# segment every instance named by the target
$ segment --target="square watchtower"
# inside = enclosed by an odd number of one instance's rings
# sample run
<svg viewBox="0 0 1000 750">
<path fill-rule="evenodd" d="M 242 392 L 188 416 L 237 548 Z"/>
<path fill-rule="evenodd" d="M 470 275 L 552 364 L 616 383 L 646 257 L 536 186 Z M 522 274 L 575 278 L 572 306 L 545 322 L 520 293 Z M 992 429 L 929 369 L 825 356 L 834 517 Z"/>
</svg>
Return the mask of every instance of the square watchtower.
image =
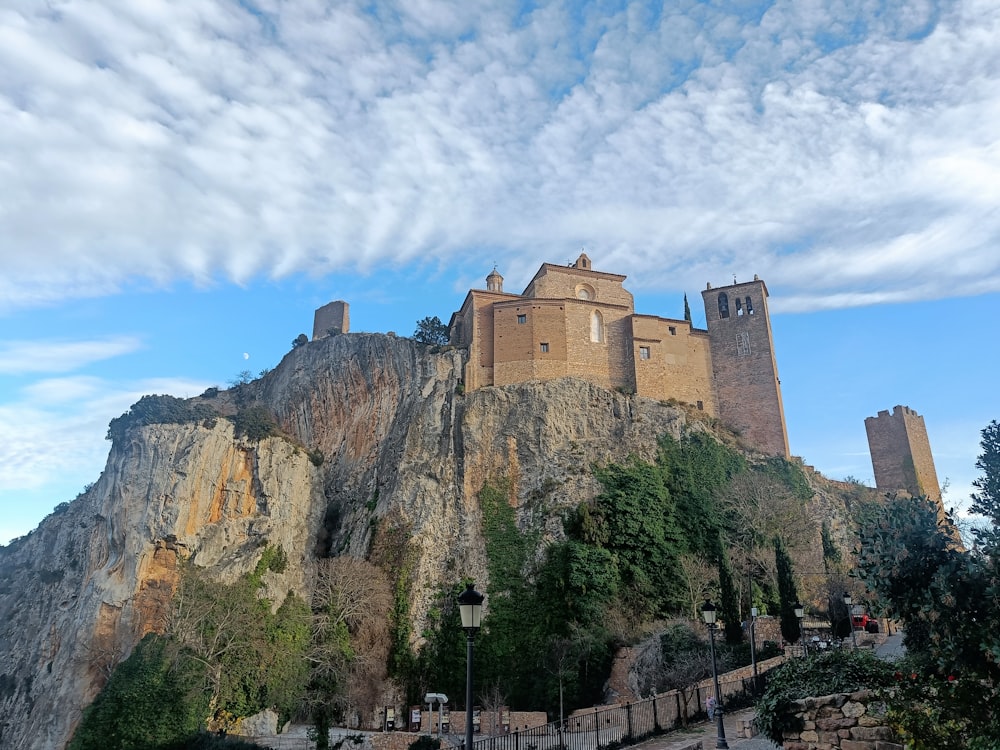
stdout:
<svg viewBox="0 0 1000 750">
<path fill-rule="evenodd" d="M 753 281 L 713 289 L 710 284 L 702 293 L 711 348 L 712 369 L 720 419 L 741 434 L 749 444 L 766 453 L 788 457 L 789 449 L 777 366 L 767 304 L 768 293 L 765 284 L 755 275 Z"/>
<path fill-rule="evenodd" d="M 877 489 L 887 492 L 896 492 L 902 490 L 913 496 L 924 495 L 939 502 L 942 498 L 923 417 L 907 406 L 896 405 L 891 414 L 886 410 L 881 410 L 876 417 L 865 418 L 865 424 Z"/>
</svg>

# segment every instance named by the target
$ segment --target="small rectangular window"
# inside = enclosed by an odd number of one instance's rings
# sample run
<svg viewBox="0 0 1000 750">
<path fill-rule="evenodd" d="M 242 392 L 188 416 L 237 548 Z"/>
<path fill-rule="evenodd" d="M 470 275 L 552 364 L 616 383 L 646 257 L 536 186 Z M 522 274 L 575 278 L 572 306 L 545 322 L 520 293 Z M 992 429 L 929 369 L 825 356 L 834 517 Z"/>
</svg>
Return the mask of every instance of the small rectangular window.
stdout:
<svg viewBox="0 0 1000 750">
<path fill-rule="evenodd" d="M 540 351 L 543 353 L 547 353 L 549 350 L 549 344 L 544 342 L 540 344 Z"/>
<path fill-rule="evenodd" d="M 640 352 L 640 360 L 646 360 L 650 359 L 650 348 L 647 346 L 641 346 L 639 350 Z"/>
<path fill-rule="evenodd" d="M 517 323 L 520 324 L 525 324 L 526 322 L 526 314 L 518 314 L 517 317 Z"/>
<path fill-rule="evenodd" d="M 670 335 L 675 336 L 676 334 L 676 327 L 671 326 L 670 325 L 669 330 Z"/>
</svg>

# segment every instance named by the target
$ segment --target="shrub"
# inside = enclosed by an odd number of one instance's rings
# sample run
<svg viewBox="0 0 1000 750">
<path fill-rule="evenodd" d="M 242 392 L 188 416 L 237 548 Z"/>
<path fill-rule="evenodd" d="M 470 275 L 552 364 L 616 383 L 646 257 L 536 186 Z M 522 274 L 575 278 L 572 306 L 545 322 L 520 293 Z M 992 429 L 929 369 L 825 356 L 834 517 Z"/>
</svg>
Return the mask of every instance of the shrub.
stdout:
<svg viewBox="0 0 1000 750">
<path fill-rule="evenodd" d="M 237 436 L 245 436 L 248 440 L 256 442 L 268 437 L 276 435 L 278 431 L 276 420 L 266 408 L 260 405 L 252 405 L 240 409 L 234 418 L 235 432 Z"/>
<path fill-rule="evenodd" d="M 151 634 L 145 637 L 126 660 L 118 666 L 107 684 L 92 704 L 86 710 L 69 746 L 70 750 L 121 750 L 166 746 L 186 747 L 186 740 L 198 731 L 202 718 L 209 712 L 209 694 L 203 690 L 204 682 L 203 668 L 197 661 L 177 658 L 167 647 L 167 638 Z"/>
<path fill-rule="evenodd" d="M 427 317 L 417 322 L 417 327 L 412 338 L 416 341 L 420 343 L 436 345 L 444 345 L 448 343 L 449 339 L 449 330 L 447 325 L 443 323 L 436 315 L 432 317 Z"/>
<path fill-rule="evenodd" d="M 409 750 L 439 750 L 441 746 L 441 742 L 440 738 L 433 738 L 429 735 L 422 735 L 409 745 Z"/>
<path fill-rule="evenodd" d="M 197 403 L 167 395 L 145 395 L 124 414 L 110 421 L 106 439 L 114 441 L 124 438 L 130 430 L 143 426 L 154 424 L 177 424 L 197 422 L 217 416 L 217 411 L 208 404 Z"/>
<path fill-rule="evenodd" d="M 952 675 L 940 676 L 926 658 L 910 656 L 896 663 L 895 681 L 892 685 L 879 691 L 878 696 L 888 706 L 887 717 L 889 723 L 905 742 L 907 747 L 916 750 L 937 750 L 941 748 L 996 748 L 991 744 L 981 744 L 988 739 L 991 710 L 987 707 L 994 703 L 995 697 L 986 685 L 977 680 Z"/>
<path fill-rule="evenodd" d="M 767 688 L 757 706 L 757 718 L 761 731 L 777 743 L 782 743 L 784 729 L 801 730 L 793 722 L 789 709 L 792 701 L 803 698 L 850 692 L 865 688 L 878 688 L 890 685 L 894 679 L 895 666 L 878 659 L 871 651 L 839 650 L 803 659 L 791 659 L 770 673 Z"/>
</svg>

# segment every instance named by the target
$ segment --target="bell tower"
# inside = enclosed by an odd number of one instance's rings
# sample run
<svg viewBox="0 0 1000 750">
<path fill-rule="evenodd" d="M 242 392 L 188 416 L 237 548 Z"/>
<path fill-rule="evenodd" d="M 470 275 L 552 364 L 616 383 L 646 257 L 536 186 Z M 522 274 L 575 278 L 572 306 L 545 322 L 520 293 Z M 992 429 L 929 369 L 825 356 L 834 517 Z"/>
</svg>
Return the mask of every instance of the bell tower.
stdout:
<svg viewBox="0 0 1000 750">
<path fill-rule="evenodd" d="M 778 373 L 767 304 L 768 293 L 765 284 L 755 275 L 753 281 L 734 284 L 715 289 L 709 284 L 702 293 L 710 342 L 714 385 L 718 401 L 718 413 L 721 420 L 746 438 L 748 443 L 769 454 L 789 457 L 789 449 Z"/>
<path fill-rule="evenodd" d="M 487 291 L 496 292 L 503 292 L 503 278 L 497 270 L 495 265 L 492 271 L 486 278 Z"/>
</svg>

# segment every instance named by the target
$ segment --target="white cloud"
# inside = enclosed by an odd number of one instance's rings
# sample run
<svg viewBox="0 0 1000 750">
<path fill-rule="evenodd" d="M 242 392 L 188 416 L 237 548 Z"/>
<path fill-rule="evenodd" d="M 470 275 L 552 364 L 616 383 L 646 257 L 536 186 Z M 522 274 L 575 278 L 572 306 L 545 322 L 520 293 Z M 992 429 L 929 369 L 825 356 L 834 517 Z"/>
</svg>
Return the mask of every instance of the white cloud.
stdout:
<svg viewBox="0 0 1000 750">
<path fill-rule="evenodd" d="M 73 371 L 92 363 L 137 351 L 142 345 L 140 339 L 130 336 L 115 336 L 106 338 L 87 341 L 0 341 L 0 374 L 51 373 Z"/>
<path fill-rule="evenodd" d="M 241 283 L 256 275 L 362 269 L 421 257 L 445 261 L 473 247 L 492 246 L 508 268 L 583 244 L 648 287 L 673 287 L 757 272 L 789 297 L 823 279 L 822 307 L 981 292 L 998 288 L 1000 141 L 993 124 L 1000 118 L 1000 13 L 992 3 L 969 0 L 888 7 L 876 3 L 776 2 L 758 19 L 752 6 L 694 6 L 682 13 L 655 15 L 645 3 L 631 3 L 614 16 L 546 2 L 521 17 L 512 4 L 475 7 L 441 1 L 232 5 L 224 2 L 127 4 L 116 8 L 83 0 L 66 0 L 56 12 L 25 0 L 0 13 L 0 176 L 6 189 L 0 200 L 0 311 L 113 292 L 136 275 L 162 283 L 181 277 L 206 283 L 221 273 Z"/>
<path fill-rule="evenodd" d="M 187 379 L 150 379 L 129 383 L 118 383 L 99 378 L 76 378 L 52 379 L 37 382 L 22 390 L 17 397 L 0 404 L 0 507 L 12 503 L 17 491 L 34 489 L 51 484 L 56 475 L 63 481 L 75 477 L 79 487 L 96 480 L 103 468 L 110 445 L 105 439 L 109 420 L 123 413 L 144 394 L 167 393 L 182 397 L 198 395 L 208 384 Z"/>
</svg>

